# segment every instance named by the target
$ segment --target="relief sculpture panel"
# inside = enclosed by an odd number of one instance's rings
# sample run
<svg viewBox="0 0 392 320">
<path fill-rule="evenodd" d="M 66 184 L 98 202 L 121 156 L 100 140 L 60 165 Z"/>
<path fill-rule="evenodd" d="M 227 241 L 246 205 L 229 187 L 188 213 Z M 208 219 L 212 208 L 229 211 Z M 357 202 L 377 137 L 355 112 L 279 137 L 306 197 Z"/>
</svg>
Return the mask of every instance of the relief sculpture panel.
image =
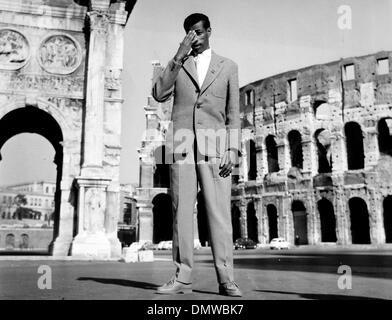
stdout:
<svg viewBox="0 0 392 320">
<path fill-rule="evenodd" d="M 59 74 L 69 74 L 75 71 L 79 66 L 81 62 L 81 50 L 78 42 L 67 35 L 52 35 L 44 40 L 39 50 L 38 58 L 39 62 L 43 69 L 50 73 Z"/>
<path fill-rule="evenodd" d="M 10 29 L 0 29 L 0 69 L 11 70 L 15 70 L 19 69 L 24 66 L 27 62 L 29 57 L 29 46 L 27 41 L 25 37 L 20 33 L 14 30 Z"/>
</svg>

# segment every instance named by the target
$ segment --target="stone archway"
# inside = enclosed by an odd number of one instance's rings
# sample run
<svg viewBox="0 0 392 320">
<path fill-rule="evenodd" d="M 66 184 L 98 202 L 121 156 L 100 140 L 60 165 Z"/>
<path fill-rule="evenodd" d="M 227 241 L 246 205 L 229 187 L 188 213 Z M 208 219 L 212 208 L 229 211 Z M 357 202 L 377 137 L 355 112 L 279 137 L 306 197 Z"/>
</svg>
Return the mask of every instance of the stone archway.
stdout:
<svg viewBox="0 0 392 320">
<path fill-rule="evenodd" d="M 170 179 L 168 159 L 166 159 L 166 150 L 164 145 L 156 148 L 153 153 L 154 157 L 155 167 L 153 181 L 153 187 L 156 188 L 169 188 L 170 186 Z"/>
<path fill-rule="evenodd" d="M 22 108 L 17 107 L 4 115 L 0 120 L 0 150 L 5 143 L 12 137 L 21 133 L 35 133 L 47 139 L 52 145 L 55 151 L 54 162 L 57 168 L 56 181 L 56 189 L 54 199 L 55 205 L 53 217 L 54 223 L 53 236 L 53 240 L 48 250 L 51 250 L 55 241 L 59 234 L 60 224 L 61 188 L 61 184 L 63 169 L 63 148 L 62 144 L 64 140 L 62 130 L 58 122 L 48 113 L 36 107 L 27 106 Z"/>
<path fill-rule="evenodd" d="M 384 227 L 386 239 L 386 243 L 392 243 L 392 196 L 388 196 L 384 199 L 383 204 L 383 215 Z"/>
<path fill-rule="evenodd" d="M 320 218 L 321 238 L 321 242 L 337 242 L 336 231 L 336 220 L 332 203 L 328 199 L 323 198 L 317 202 L 317 205 Z"/>
<path fill-rule="evenodd" d="M 354 122 L 347 122 L 344 127 L 346 139 L 347 157 L 348 169 L 351 170 L 364 169 L 364 161 L 365 159 L 363 141 L 363 135 L 361 127 L 358 123 Z"/>
<path fill-rule="evenodd" d="M 248 238 L 256 242 L 256 243 L 260 241 L 258 241 L 258 221 L 254 204 L 253 200 L 252 202 L 248 203 L 247 208 L 247 228 Z"/>
<path fill-rule="evenodd" d="M 7 119 L 17 113 L 41 112 L 43 122 L 24 121 L 22 126 L 16 122 L 19 132 L 35 132 L 45 136 L 54 146 L 56 151 L 57 181 L 54 236 L 56 240 L 51 247 L 53 256 L 87 257 L 93 259 L 119 258 L 121 254 L 121 244 L 116 236 L 120 206 L 120 190 L 119 173 L 121 146 L 121 112 L 123 101 L 121 75 L 123 68 L 122 52 L 124 41 L 123 32 L 136 0 L 127 1 L 125 5 L 116 1 L 102 0 L 76 1 L 47 1 L 47 10 L 40 10 L 42 4 L 35 1 L 28 4 L 30 14 L 22 10 L 20 5 L 9 7 L 10 1 L 4 1 L 0 6 L 3 10 L 2 23 L 16 28 L 2 33 L 4 39 L 14 39 L 15 55 L 18 59 L 1 59 L 0 74 L 2 79 L 0 98 L 0 119 Z M 10 127 L 4 129 L 1 125 L 0 146 L 17 131 Z M 43 26 L 38 22 L 42 19 L 48 22 Z M 56 19 L 51 15 L 54 7 L 56 12 Z M 77 3 L 72 9 L 68 6 L 73 2 Z M 49 116 L 56 120 L 45 122 Z M 62 134 L 61 140 L 56 131 Z M 47 123 L 53 131 L 47 129 Z M 9 52 L 2 52 L 2 57 Z M 38 10 L 40 15 L 33 14 Z"/>
<path fill-rule="evenodd" d="M 294 200 L 292 204 L 292 209 L 294 225 L 294 235 L 295 243 L 301 245 L 307 245 L 308 243 L 307 219 L 307 214 L 306 209 L 302 201 L 296 200 Z"/>
<path fill-rule="evenodd" d="M 356 197 L 349 199 L 349 205 L 351 226 L 352 244 L 371 244 L 370 238 L 369 217 L 368 210 L 366 202 L 363 199 Z"/>
<path fill-rule="evenodd" d="M 172 226 L 173 224 L 172 205 L 172 201 L 170 195 L 162 193 L 155 195 L 152 201 L 153 207 L 152 212 L 153 210 L 153 243 L 158 243 L 161 241 L 172 240 L 173 230 Z"/>
<path fill-rule="evenodd" d="M 293 130 L 288 133 L 288 138 L 290 150 L 291 164 L 292 167 L 297 167 L 295 168 L 302 169 L 303 167 L 303 162 L 304 160 L 303 155 L 302 138 L 300 132 L 296 130 Z"/>
<path fill-rule="evenodd" d="M 277 172 L 280 170 L 279 166 L 277 145 L 275 136 L 269 134 L 265 140 L 267 154 L 268 172 L 270 173 Z"/>
<path fill-rule="evenodd" d="M 267 206 L 267 210 L 269 233 L 269 240 L 270 242 L 273 238 L 277 238 L 278 236 L 278 216 L 276 206 L 272 204 L 270 204 Z"/>
<path fill-rule="evenodd" d="M 15 238 L 14 234 L 7 234 L 5 240 L 5 248 L 8 249 L 14 249 L 15 247 Z"/>
<path fill-rule="evenodd" d="M 233 235 L 233 242 L 241 237 L 241 221 L 240 223 L 241 212 L 237 205 L 233 204 L 232 203 L 231 214 L 232 221 Z"/>
</svg>

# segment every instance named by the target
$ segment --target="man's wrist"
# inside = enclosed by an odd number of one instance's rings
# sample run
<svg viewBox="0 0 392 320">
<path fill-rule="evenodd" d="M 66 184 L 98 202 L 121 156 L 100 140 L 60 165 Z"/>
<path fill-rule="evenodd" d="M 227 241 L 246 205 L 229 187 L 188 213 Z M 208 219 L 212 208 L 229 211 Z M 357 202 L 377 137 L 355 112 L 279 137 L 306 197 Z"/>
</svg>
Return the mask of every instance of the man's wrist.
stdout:
<svg viewBox="0 0 392 320">
<path fill-rule="evenodd" d="M 182 63 L 182 59 L 179 59 L 175 56 L 173 59 L 173 63 L 179 66 L 182 66 L 183 62 Z"/>
</svg>

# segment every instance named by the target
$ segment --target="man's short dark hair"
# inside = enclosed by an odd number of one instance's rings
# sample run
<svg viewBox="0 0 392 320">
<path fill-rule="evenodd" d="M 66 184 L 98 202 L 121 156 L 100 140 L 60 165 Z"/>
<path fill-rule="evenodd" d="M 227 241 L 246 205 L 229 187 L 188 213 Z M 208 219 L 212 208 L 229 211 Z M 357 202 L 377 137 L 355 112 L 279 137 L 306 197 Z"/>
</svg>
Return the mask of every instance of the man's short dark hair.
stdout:
<svg viewBox="0 0 392 320">
<path fill-rule="evenodd" d="M 188 32 L 193 25 L 201 21 L 203 22 L 203 25 L 205 29 L 209 28 L 210 27 L 210 23 L 209 18 L 205 15 L 201 13 L 194 13 L 190 15 L 184 20 L 184 25 L 183 25 L 186 32 Z"/>
</svg>

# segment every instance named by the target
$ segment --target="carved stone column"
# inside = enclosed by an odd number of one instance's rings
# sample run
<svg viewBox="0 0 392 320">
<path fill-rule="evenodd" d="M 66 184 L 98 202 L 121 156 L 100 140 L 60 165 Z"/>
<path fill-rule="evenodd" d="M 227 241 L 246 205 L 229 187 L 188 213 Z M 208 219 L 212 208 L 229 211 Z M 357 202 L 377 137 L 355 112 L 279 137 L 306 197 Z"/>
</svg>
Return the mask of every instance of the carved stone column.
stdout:
<svg viewBox="0 0 392 320">
<path fill-rule="evenodd" d="M 344 193 L 343 184 L 343 177 L 333 177 L 334 189 L 335 198 L 334 196 L 334 208 L 336 219 L 336 228 L 337 244 L 345 245 L 350 243 L 350 230 L 348 222 L 350 218 L 349 215 L 350 215 L 347 204 L 347 199 Z"/>
<path fill-rule="evenodd" d="M 267 151 L 265 143 L 263 143 L 258 147 L 257 152 L 257 182 L 262 182 L 265 175 L 268 174 L 268 159 Z"/>
<path fill-rule="evenodd" d="M 92 11 L 87 13 L 88 41 L 87 72 L 85 100 L 85 118 L 83 136 L 83 162 L 80 176 L 76 178 L 79 190 L 78 199 L 78 233 L 72 244 L 71 255 L 77 257 L 86 257 L 94 259 L 106 259 L 111 257 L 111 246 L 105 228 L 105 218 L 107 228 L 112 229 L 113 222 L 106 218 L 107 196 L 107 189 L 112 178 L 103 170 L 104 144 L 104 127 L 103 123 L 104 113 L 105 74 L 106 56 L 106 45 L 109 16 L 107 11 L 95 10 L 92 4 Z M 105 1 L 91 1 L 95 4 L 103 5 Z"/>
<path fill-rule="evenodd" d="M 240 222 L 241 238 L 246 238 L 248 237 L 247 224 L 247 206 L 248 202 L 244 200 L 241 200 L 240 205 L 240 214 L 241 212 L 240 218 Z"/>
<path fill-rule="evenodd" d="M 331 137 L 332 165 L 332 172 L 335 174 L 341 174 L 345 171 L 347 171 L 347 160 L 346 143 L 345 138 L 343 132 L 341 128 L 334 128 L 336 129 L 332 131 Z"/>
<path fill-rule="evenodd" d="M 262 197 L 259 197 L 254 199 L 256 215 L 258 223 L 258 242 L 262 244 L 267 244 L 268 242 L 268 238 L 269 234 L 268 229 L 268 218 L 266 214 L 263 209 L 262 201 Z"/>
<path fill-rule="evenodd" d="M 116 2 L 110 6 L 109 22 L 107 36 L 107 48 L 105 76 L 104 127 L 104 170 L 106 175 L 112 179 L 107 191 L 107 206 L 105 224 L 106 233 L 111 245 L 111 257 L 121 257 L 121 244 L 117 236 L 119 216 L 121 210 L 120 199 L 120 184 L 119 180 L 120 164 L 121 142 L 121 125 L 123 98 L 122 97 L 122 81 L 121 76 L 123 68 L 124 36 L 124 28 L 126 21 L 127 13 L 125 10 L 125 3 Z"/>
<path fill-rule="evenodd" d="M 278 136 L 277 143 L 278 158 L 278 162 L 280 170 L 280 172 L 282 172 L 286 175 L 291 167 L 291 162 L 289 150 L 289 146 L 287 140 L 284 135 L 284 132 L 280 132 Z"/>
<path fill-rule="evenodd" d="M 86 107 L 84 135 L 83 162 L 81 176 L 102 176 L 103 144 L 103 127 L 104 105 L 105 74 L 106 52 L 106 41 L 108 25 L 109 21 L 108 14 L 100 11 L 92 11 L 87 13 L 87 17 L 89 29 L 89 44 L 87 64 Z"/>
<path fill-rule="evenodd" d="M 378 136 L 377 128 L 375 127 L 369 127 L 371 128 L 366 128 L 364 134 L 364 145 L 365 165 L 365 169 L 368 170 L 377 165 L 379 159 L 379 155 Z"/>
<path fill-rule="evenodd" d="M 246 143 L 243 143 L 242 146 L 243 146 L 242 151 L 242 176 L 240 173 L 240 177 L 239 181 L 241 182 L 245 182 L 248 181 L 248 173 L 249 169 L 248 164 L 249 164 L 249 160 L 246 147 Z M 240 172 L 241 174 L 241 171 Z"/>
</svg>

